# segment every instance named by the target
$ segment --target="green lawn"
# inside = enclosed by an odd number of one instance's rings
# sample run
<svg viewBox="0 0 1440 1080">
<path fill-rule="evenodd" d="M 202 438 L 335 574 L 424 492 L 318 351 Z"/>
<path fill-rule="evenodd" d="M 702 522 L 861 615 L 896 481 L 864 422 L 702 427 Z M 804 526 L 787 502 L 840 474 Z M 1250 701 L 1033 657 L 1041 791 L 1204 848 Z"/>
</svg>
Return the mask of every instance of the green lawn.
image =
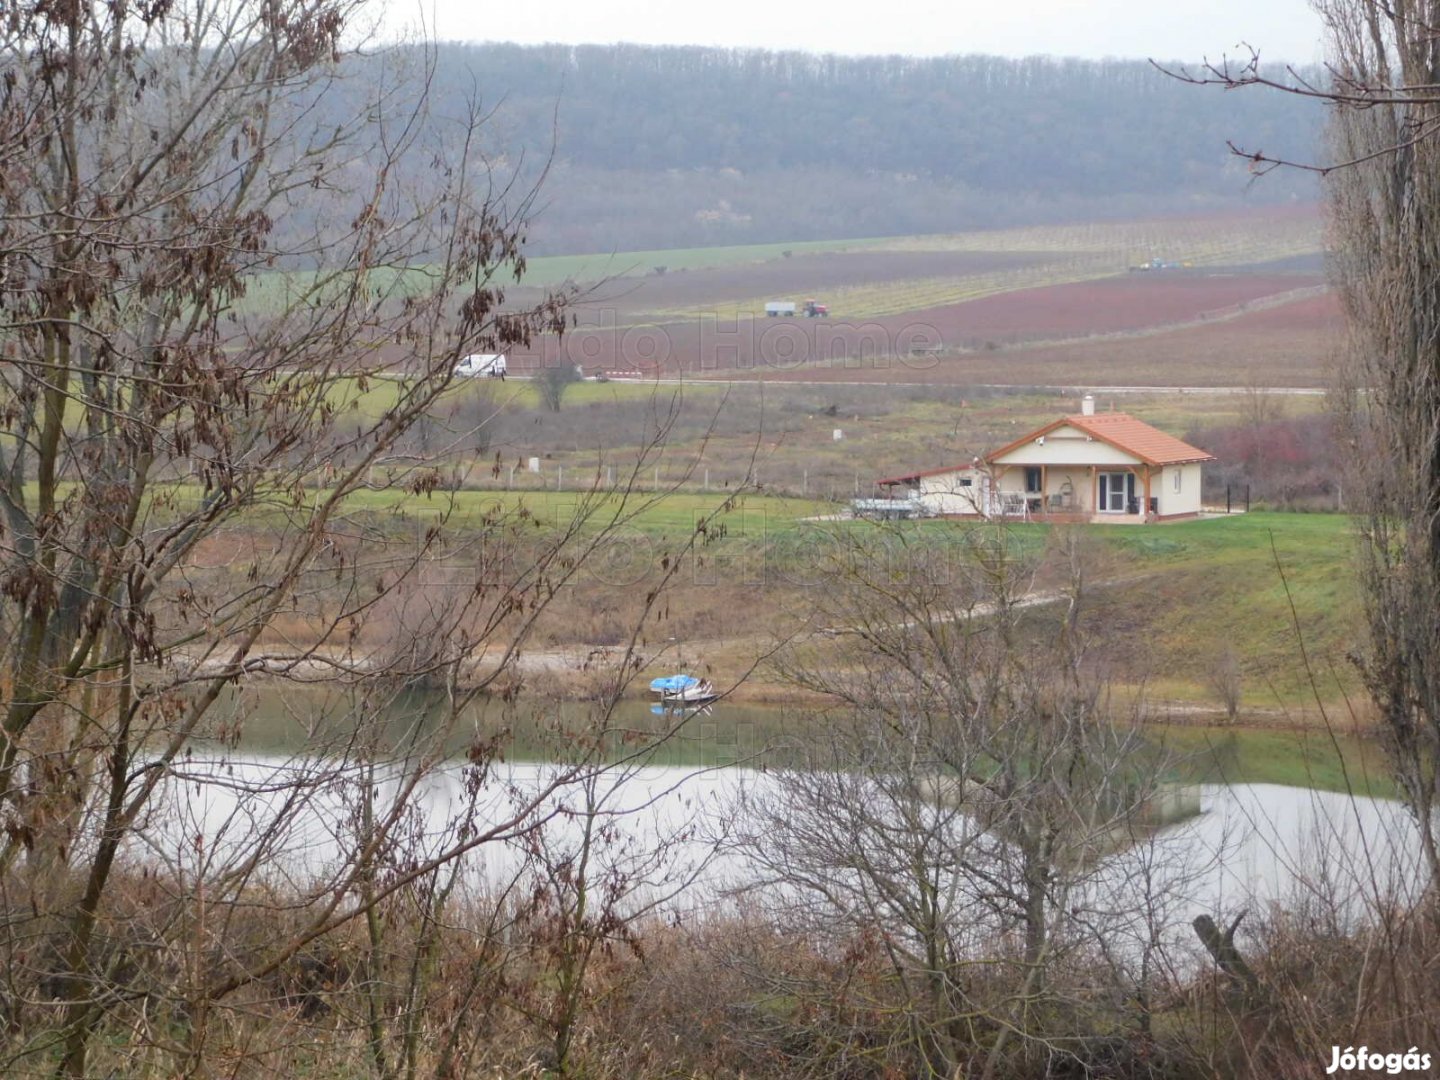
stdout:
<svg viewBox="0 0 1440 1080">
<path fill-rule="evenodd" d="M 1159 526 L 1081 526 L 1093 546 L 1087 558 L 1090 653 L 1122 683 L 1143 679 L 1149 699 L 1221 704 L 1209 674 L 1230 657 L 1240 666 L 1243 708 L 1269 720 L 1316 709 L 1316 696 L 1346 722 L 1344 695 L 1362 698 L 1357 671 L 1346 655 L 1362 642 L 1358 589 L 1354 574 L 1352 518 L 1337 514 L 1259 512 Z M 909 543 L 937 547 L 957 543 L 964 530 L 999 528 L 940 521 L 904 526 L 899 532 Z M 1054 526 L 1019 523 L 1002 529 L 1019 550 L 1037 554 L 1049 539 Z"/>
<path fill-rule="evenodd" d="M 622 276 L 644 276 L 661 264 L 671 271 L 719 268 L 781 259 L 787 251 L 796 254 L 888 248 L 911 238 L 866 238 L 862 239 L 784 242 L 765 244 L 621 252 L 610 254 L 544 256 L 529 260 L 523 283 L 528 286 L 553 286 L 567 281 L 584 282 Z"/>
<path fill-rule="evenodd" d="M 725 384 L 696 381 L 688 382 L 682 387 L 670 383 L 659 385 L 646 381 L 578 381 L 567 387 L 561 409 L 599 404 L 647 400 L 655 396 L 667 401 L 673 394 L 720 394 L 726 390 Z M 467 379 L 455 381 L 440 401 L 436 411 L 442 413 L 470 402 L 487 401 L 497 409 L 535 409 L 541 406 L 540 392 L 532 380 L 517 378 L 502 380 L 485 378 Z M 395 406 L 403 385 L 400 379 L 371 378 L 364 390 L 360 390 L 355 379 L 336 378 L 328 394 L 328 400 L 339 411 L 349 411 L 366 420 L 378 419 Z"/>
<path fill-rule="evenodd" d="M 390 490 L 354 492 L 346 501 L 346 511 L 430 517 L 446 514 L 452 528 L 472 527 L 490 518 L 513 515 L 523 508 L 540 526 L 565 525 L 588 498 L 583 493 L 572 491 L 474 491 L 439 492 L 427 497 Z M 650 535 L 688 535 L 704 517 L 715 514 L 729 498 L 725 492 L 664 494 L 658 498 L 650 492 L 638 491 L 622 500 L 619 496 L 599 496 L 594 503 L 593 524 L 606 524 L 620 515 L 626 528 Z M 816 501 L 751 493 L 737 497 L 729 510 L 717 518 L 727 537 L 738 542 L 799 529 L 802 519 L 834 509 Z"/>
<path fill-rule="evenodd" d="M 1353 520 L 1338 514 L 1254 513 L 1181 524 L 1115 538 L 1128 566 L 1147 575 L 1139 585 L 1124 592 L 1130 602 L 1147 605 L 1146 626 L 1161 653 L 1175 662 L 1189 656 L 1192 668 L 1201 669 L 1232 653 L 1246 675 L 1244 700 L 1253 707 L 1308 705 L 1316 694 L 1328 702 L 1357 687 L 1356 671 L 1347 658 L 1359 635 L 1359 597 L 1355 574 Z"/>
</svg>

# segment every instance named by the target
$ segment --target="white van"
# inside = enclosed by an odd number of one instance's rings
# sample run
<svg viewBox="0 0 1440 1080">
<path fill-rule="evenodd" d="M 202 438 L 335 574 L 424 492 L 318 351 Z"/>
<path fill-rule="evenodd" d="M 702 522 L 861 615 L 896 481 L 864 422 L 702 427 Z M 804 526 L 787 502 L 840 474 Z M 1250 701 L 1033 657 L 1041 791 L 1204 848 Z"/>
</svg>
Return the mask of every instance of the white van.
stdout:
<svg viewBox="0 0 1440 1080">
<path fill-rule="evenodd" d="M 464 358 L 453 370 L 453 374 L 460 377 L 479 377 L 483 376 L 505 378 L 507 366 L 505 354 L 472 354 Z"/>
</svg>

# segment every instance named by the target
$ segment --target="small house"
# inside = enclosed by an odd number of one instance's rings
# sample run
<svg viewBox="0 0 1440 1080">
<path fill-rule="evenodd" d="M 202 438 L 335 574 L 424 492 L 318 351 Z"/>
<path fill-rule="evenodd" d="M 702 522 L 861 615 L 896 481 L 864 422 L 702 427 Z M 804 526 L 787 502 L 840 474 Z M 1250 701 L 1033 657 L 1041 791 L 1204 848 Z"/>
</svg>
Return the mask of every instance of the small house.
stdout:
<svg viewBox="0 0 1440 1080">
<path fill-rule="evenodd" d="M 1086 396 L 1080 414 L 1061 417 L 968 464 L 879 480 L 882 487 L 906 489 L 907 497 L 933 514 L 1135 523 L 1175 520 L 1200 514 L 1202 468 L 1213 456 L 1124 413 L 1095 414 L 1093 398 Z"/>
</svg>

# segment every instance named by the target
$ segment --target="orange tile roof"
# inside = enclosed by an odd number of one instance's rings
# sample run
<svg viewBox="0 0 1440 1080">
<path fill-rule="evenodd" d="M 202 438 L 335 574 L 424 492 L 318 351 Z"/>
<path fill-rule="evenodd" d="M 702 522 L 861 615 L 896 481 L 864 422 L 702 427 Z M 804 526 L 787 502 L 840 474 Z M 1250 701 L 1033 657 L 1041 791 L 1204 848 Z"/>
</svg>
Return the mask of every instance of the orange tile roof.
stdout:
<svg viewBox="0 0 1440 1080">
<path fill-rule="evenodd" d="M 1214 460 L 1212 455 L 1161 431 L 1142 421 L 1123 413 L 1100 413 L 1092 415 L 1074 415 L 1060 418 L 988 455 L 986 460 L 991 462 L 1023 444 L 1064 426 L 1072 426 L 1095 438 L 1134 456 L 1149 465 L 1164 465 L 1199 462 Z"/>
</svg>

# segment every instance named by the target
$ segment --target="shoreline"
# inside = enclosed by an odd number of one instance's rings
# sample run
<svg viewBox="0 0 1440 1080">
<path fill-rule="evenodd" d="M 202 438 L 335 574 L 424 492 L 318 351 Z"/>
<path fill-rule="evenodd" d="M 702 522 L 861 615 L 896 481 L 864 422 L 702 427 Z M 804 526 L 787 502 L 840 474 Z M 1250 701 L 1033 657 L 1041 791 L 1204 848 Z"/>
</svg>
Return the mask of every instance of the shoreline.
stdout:
<svg viewBox="0 0 1440 1080">
<path fill-rule="evenodd" d="M 624 647 L 575 645 L 519 650 L 506 661 L 502 650 L 491 647 L 462 662 L 455 681 L 458 688 L 508 696 L 526 694 L 559 701 L 592 699 L 610 688 L 628 657 Z M 1142 726 L 1210 727 L 1273 731 L 1327 731 L 1362 737 L 1375 731 L 1375 723 L 1351 711 L 1352 704 L 1344 701 L 1299 707 L 1276 706 L 1243 708 L 1233 721 L 1216 703 L 1185 698 L 1144 699 L 1138 711 Z M 681 649 L 692 652 L 700 642 L 627 654 L 633 669 L 620 696 L 620 700 L 648 700 L 648 678 L 678 670 L 704 676 L 723 689 L 720 702 L 758 708 L 822 708 L 835 702 L 829 695 L 768 680 L 762 672 L 737 677 L 713 670 L 710 665 L 687 662 Z M 302 650 L 261 649 L 246 658 L 242 680 L 314 685 L 372 677 L 388 666 L 372 655 L 317 648 Z M 191 675 L 218 674 L 226 664 L 220 659 L 176 656 L 174 663 Z M 1137 684 L 1114 684 L 1121 701 L 1130 703 Z M 674 654 L 674 662 L 665 667 L 665 657 Z"/>
</svg>

